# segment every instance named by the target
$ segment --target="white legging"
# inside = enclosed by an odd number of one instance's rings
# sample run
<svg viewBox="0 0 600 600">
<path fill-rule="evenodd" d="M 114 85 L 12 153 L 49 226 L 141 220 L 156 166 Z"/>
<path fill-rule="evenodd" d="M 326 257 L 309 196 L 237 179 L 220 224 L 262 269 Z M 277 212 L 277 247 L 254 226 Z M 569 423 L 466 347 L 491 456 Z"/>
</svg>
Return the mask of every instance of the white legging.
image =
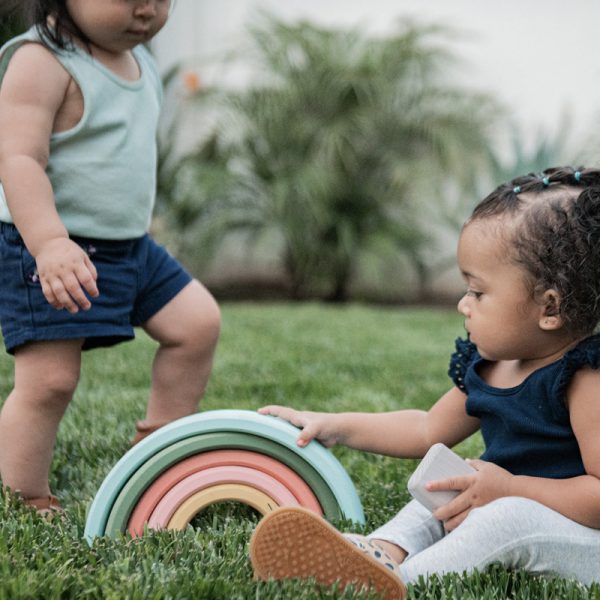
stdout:
<svg viewBox="0 0 600 600">
<path fill-rule="evenodd" d="M 463 523 L 450 533 L 445 532 L 440 522 L 426 509 L 416 501 L 410 502 L 390 521 L 370 534 L 367 538 L 386 540 L 403 548 L 409 554 L 400 569 L 403 580 L 407 583 L 416 582 L 419 576 L 481 570 L 493 563 L 499 563 L 508 569 L 521 569 L 537 574 L 555 574 L 565 578 L 574 579 L 586 585 L 600 581 L 600 530 L 583 526 L 532 500 L 516 497 L 505 497 L 492 502 L 485 506 L 472 510 Z"/>
</svg>

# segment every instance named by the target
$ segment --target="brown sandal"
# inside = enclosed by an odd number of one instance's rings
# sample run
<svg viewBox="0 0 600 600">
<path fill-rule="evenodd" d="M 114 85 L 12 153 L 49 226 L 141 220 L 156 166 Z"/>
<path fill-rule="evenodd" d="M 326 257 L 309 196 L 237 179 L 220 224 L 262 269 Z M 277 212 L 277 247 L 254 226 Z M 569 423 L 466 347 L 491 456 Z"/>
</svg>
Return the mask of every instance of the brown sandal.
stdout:
<svg viewBox="0 0 600 600">
<path fill-rule="evenodd" d="M 130 445 L 134 446 L 149 435 L 151 434 L 168 423 L 168 421 L 157 423 L 148 423 L 144 421 L 138 421 L 135 426 L 136 430 L 136 434 L 132 440 Z"/>
<path fill-rule="evenodd" d="M 356 589 L 369 588 L 387 600 L 404 600 L 408 591 L 399 576 L 397 566 L 393 560 L 382 559 L 381 553 L 368 551 L 346 537 L 327 522 L 324 518 L 305 508 L 296 506 L 278 508 L 263 518 L 253 532 L 250 542 L 250 557 L 254 570 L 255 578 L 260 580 L 313 579 L 319 584 L 330 586 L 337 582 L 341 589 L 352 583 Z"/>
<path fill-rule="evenodd" d="M 22 498 L 23 503 L 27 506 L 34 508 L 39 515 L 50 520 L 57 516 L 61 516 L 64 515 L 64 511 L 57 497 L 53 495 L 49 495 L 49 496 L 37 498 Z"/>
</svg>

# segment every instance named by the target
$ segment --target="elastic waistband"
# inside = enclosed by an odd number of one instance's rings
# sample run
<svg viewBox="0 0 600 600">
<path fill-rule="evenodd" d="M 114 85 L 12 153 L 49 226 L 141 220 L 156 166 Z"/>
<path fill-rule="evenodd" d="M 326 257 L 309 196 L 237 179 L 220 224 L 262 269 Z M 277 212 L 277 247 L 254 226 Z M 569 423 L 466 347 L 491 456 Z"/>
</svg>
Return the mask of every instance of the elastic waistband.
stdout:
<svg viewBox="0 0 600 600">
<path fill-rule="evenodd" d="M 125 251 L 131 248 L 137 243 L 145 238 L 149 234 L 146 234 L 140 238 L 136 238 L 123 240 L 113 240 L 93 238 L 74 235 L 70 235 L 70 239 L 82 245 L 91 245 L 98 248 L 112 249 L 118 251 Z M 22 237 L 14 224 L 4 222 L 0 222 L 0 232 L 5 239 L 12 242 L 19 242 L 23 243 Z"/>
</svg>

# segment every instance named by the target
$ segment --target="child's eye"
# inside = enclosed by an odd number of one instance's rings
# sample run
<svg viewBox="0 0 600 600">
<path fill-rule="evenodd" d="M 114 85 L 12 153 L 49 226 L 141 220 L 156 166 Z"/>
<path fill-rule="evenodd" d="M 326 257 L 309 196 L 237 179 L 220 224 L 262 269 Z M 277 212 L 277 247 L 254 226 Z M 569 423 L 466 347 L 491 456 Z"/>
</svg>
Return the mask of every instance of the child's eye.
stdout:
<svg viewBox="0 0 600 600">
<path fill-rule="evenodd" d="M 466 293 L 467 296 L 473 297 L 478 300 L 479 299 L 480 299 L 483 294 L 480 292 L 472 289 L 468 289 Z"/>
</svg>

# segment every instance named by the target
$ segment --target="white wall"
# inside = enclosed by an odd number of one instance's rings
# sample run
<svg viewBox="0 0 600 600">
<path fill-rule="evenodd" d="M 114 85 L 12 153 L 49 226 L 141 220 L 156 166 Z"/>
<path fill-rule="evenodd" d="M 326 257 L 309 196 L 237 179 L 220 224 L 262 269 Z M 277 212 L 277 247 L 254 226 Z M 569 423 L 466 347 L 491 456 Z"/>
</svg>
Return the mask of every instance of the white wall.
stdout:
<svg viewBox="0 0 600 600">
<path fill-rule="evenodd" d="M 178 0 L 171 20 L 155 40 L 155 47 L 161 67 L 165 68 L 177 61 L 198 62 L 201 76 L 208 80 L 216 75 L 207 65 L 215 57 L 240 46 L 246 26 L 261 8 L 290 20 L 304 18 L 334 26 L 360 26 L 372 31 L 389 30 L 399 17 L 410 15 L 426 22 L 441 21 L 469 33 L 453 46 L 465 60 L 464 80 L 472 86 L 492 93 L 505 104 L 524 130 L 533 133 L 541 129 L 554 132 L 564 110 L 571 115 L 575 135 L 594 132 L 600 112 L 600 4 L 597 0 L 510 0 L 498 2 L 489 0 L 291 0 Z"/>
</svg>

